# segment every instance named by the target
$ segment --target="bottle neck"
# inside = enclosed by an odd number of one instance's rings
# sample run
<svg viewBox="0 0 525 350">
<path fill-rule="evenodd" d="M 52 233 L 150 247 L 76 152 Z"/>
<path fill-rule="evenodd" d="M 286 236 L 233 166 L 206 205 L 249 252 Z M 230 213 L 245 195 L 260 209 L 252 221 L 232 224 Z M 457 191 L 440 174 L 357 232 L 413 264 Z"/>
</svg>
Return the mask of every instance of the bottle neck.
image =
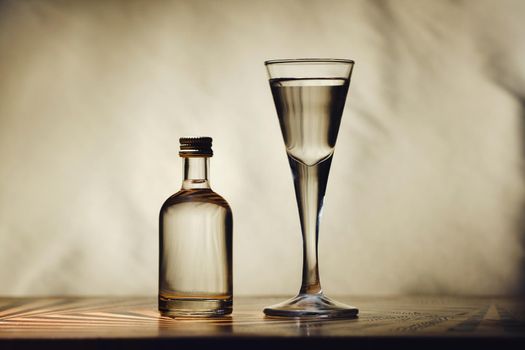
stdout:
<svg viewBox="0 0 525 350">
<path fill-rule="evenodd" d="M 182 189 L 188 190 L 195 189 L 210 189 L 209 179 L 208 181 L 209 173 L 209 157 L 183 157 L 183 167 L 184 171 L 183 178 Z"/>
</svg>

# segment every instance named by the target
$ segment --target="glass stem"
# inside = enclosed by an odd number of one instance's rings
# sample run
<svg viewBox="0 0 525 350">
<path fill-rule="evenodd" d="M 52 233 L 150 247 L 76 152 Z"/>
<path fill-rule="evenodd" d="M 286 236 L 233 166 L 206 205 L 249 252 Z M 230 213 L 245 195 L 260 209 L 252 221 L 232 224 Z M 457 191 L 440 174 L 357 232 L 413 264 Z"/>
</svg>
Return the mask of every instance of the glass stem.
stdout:
<svg viewBox="0 0 525 350">
<path fill-rule="evenodd" d="M 292 157 L 288 156 L 294 180 L 295 190 L 301 225 L 303 244 L 303 264 L 302 283 L 300 294 L 322 294 L 318 265 L 318 247 L 319 227 L 325 192 L 332 158 L 331 154 L 328 158 L 314 165 L 306 165 L 296 160 Z"/>
</svg>

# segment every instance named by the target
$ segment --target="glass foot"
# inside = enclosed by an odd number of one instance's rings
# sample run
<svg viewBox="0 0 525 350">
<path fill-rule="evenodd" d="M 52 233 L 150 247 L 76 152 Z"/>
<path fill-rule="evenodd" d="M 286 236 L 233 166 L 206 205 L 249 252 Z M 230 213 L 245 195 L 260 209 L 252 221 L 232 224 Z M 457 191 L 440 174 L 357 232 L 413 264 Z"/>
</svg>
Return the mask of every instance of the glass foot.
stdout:
<svg viewBox="0 0 525 350">
<path fill-rule="evenodd" d="M 293 298 L 278 304 L 270 306 L 264 309 L 264 313 L 268 316 L 286 317 L 315 318 L 355 318 L 358 314 L 358 309 L 330 299 L 322 294 L 300 294 Z"/>
</svg>

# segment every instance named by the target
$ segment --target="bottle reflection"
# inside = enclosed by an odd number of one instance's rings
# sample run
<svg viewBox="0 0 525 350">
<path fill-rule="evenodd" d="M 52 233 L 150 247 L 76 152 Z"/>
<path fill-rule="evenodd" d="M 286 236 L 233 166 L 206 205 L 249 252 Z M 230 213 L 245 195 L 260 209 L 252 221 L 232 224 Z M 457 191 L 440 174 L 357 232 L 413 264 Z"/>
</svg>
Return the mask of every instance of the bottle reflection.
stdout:
<svg viewBox="0 0 525 350">
<path fill-rule="evenodd" d="M 231 316 L 223 316 L 219 318 L 200 318 L 196 317 L 180 318 L 175 319 L 168 317 L 162 317 L 158 318 L 157 327 L 157 336 L 162 337 L 198 337 L 207 336 L 218 337 L 233 335 L 233 320 Z"/>
</svg>

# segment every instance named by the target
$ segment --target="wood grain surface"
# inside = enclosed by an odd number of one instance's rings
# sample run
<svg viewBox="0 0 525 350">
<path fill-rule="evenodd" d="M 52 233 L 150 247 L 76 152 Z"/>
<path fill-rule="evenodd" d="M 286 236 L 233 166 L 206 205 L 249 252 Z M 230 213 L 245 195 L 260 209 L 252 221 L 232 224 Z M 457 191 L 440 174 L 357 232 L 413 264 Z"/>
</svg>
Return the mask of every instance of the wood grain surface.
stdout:
<svg viewBox="0 0 525 350">
<path fill-rule="evenodd" d="M 169 348 L 175 345 L 188 345 L 211 346 L 250 343 L 251 348 L 264 347 L 274 344 L 302 344 L 302 348 L 317 348 L 324 345 L 390 346 L 396 348 L 411 346 L 441 347 L 445 345 L 460 344 L 475 345 L 479 348 L 487 348 L 500 344 L 522 346 L 525 335 L 525 303 L 520 298 L 394 297 L 339 297 L 338 300 L 357 306 L 360 310 L 359 318 L 349 320 L 310 320 L 267 318 L 262 312 L 263 307 L 284 299 L 282 298 L 235 298 L 233 316 L 213 319 L 172 319 L 160 317 L 157 311 L 155 298 L 63 298 L 0 298 L 0 348 L 19 348 L 50 345 L 56 348 L 104 348 L 125 342 L 127 348 Z"/>
</svg>

